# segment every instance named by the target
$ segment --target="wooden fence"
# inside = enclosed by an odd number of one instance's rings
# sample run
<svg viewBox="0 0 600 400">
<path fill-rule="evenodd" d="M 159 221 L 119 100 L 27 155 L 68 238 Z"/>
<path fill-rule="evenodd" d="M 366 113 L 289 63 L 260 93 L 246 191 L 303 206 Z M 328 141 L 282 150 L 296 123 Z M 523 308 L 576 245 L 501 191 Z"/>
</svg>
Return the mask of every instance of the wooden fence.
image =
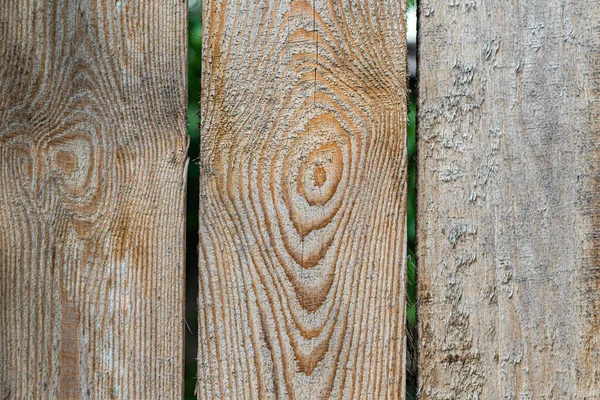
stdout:
<svg viewBox="0 0 600 400">
<path fill-rule="evenodd" d="M 203 8 L 203 63 L 201 114 L 199 238 L 198 249 L 199 266 L 197 398 L 267 399 L 404 398 L 406 382 L 405 285 L 407 185 L 405 0 L 326 1 L 322 0 L 205 0 Z M 186 134 L 187 3 L 179 0 L 6 0 L 0 3 L 0 399 L 87 398 L 157 399 L 181 398 L 183 389 L 185 270 L 185 207 L 188 140 Z M 419 5 L 418 112 L 418 377 L 420 399 L 600 399 L 600 4 L 591 0 L 533 0 L 526 2 L 467 0 L 422 0 Z"/>
</svg>

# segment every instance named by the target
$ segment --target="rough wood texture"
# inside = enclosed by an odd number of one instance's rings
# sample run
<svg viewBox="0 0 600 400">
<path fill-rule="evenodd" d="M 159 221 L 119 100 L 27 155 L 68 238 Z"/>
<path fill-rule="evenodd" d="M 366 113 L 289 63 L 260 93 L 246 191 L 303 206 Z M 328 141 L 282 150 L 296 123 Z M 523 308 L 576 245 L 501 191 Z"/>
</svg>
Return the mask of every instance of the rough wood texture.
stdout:
<svg viewBox="0 0 600 400">
<path fill-rule="evenodd" d="M 176 398 L 182 394 L 184 261 L 184 186 L 187 166 L 186 151 L 186 3 L 178 0 L 137 2 L 131 1 L 8 0 L 0 2 L 0 399 L 83 398 Z"/>
<path fill-rule="evenodd" d="M 420 3 L 419 44 L 419 203 L 418 224 L 420 320 L 420 387 L 423 399 L 600 399 L 600 4 L 595 1 L 534 0 L 518 2 L 455 0 L 425 0 Z"/>
<path fill-rule="evenodd" d="M 204 3 L 203 59 L 201 130 L 199 329 L 198 398 L 298 398 L 404 398 L 404 289 L 406 157 L 405 142 L 406 108 L 405 1 L 260 1 L 254 2 L 209 0 Z"/>
</svg>

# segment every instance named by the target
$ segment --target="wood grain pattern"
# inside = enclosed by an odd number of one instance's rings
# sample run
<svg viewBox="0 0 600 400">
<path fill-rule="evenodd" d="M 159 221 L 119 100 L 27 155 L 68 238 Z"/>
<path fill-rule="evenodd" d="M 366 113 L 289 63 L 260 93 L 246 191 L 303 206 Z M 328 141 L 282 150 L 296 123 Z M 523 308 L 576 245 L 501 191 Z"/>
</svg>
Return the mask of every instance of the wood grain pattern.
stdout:
<svg viewBox="0 0 600 400">
<path fill-rule="evenodd" d="M 201 127 L 199 321 L 198 398 L 295 398 L 300 399 L 349 398 L 404 398 L 404 372 L 406 156 L 405 141 L 406 105 L 405 1 L 374 0 L 357 2 L 343 1 L 269 0 L 252 2 L 207 0 L 204 4 L 203 59 Z"/>
<path fill-rule="evenodd" d="M 423 399 L 600 399 L 600 117 L 600 4 L 596 1 L 533 0 L 524 2 L 424 0 L 420 2 L 419 45 L 419 166 L 418 225 L 420 324 L 420 388 Z"/>
<path fill-rule="evenodd" d="M 181 395 L 183 386 L 184 206 L 186 168 L 186 48 L 187 8 L 182 1 L 10 0 L 0 2 L 0 399 L 85 398 L 175 398 Z"/>
</svg>

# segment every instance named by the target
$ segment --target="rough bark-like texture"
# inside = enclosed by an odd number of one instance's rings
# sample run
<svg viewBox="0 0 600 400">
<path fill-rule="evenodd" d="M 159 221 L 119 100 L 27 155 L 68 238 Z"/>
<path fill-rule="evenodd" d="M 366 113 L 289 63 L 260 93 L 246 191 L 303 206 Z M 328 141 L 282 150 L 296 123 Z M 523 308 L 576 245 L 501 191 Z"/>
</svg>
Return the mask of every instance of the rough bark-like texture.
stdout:
<svg viewBox="0 0 600 400">
<path fill-rule="evenodd" d="M 279 398 L 318 399 L 333 397 L 356 398 L 404 398 L 404 278 L 406 187 L 406 152 L 405 147 L 406 101 L 405 2 L 381 0 L 361 1 L 207 1 L 204 8 L 200 196 L 199 347 L 198 398 Z"/>
<path fill-rule="evenodd" d="M 420 389 L 424 399 L 600 399 L 600 18 L 600 4 L 595 1 L 534 0 L 517 2 L 456 0 L 425 0 L 420 3 L 419 44 L 419 198 L 418 227 L 420 320 Z"/>
<path fill-rule="evenodd" d="M 178 0 L 158 1 L 127 1 L 9 0 L 0 2 L 0 399 L 83 398 L 179 398 L 182 392 L 184 241 L 184 207 L 186 167 L 186 45 L 187 14 L 186 3 Z"/>
</svg>

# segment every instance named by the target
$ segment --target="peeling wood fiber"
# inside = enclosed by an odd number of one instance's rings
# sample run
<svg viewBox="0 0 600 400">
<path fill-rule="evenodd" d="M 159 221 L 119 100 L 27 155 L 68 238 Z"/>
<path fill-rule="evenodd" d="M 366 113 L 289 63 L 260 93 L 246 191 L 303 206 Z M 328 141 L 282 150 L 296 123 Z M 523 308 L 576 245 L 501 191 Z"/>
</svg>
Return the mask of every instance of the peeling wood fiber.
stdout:
<svg viewBox="0 0 600 400">
<path fill-rule="evenodd" d="M 424 0 L 419 2 L 419 90 L 418 237 L 420 320 L 420 390 L 423 399 L 600 399 L 600 5 L 595 1 L 536 0 L 521 2 L 458 0 Z"/>
</svg>

